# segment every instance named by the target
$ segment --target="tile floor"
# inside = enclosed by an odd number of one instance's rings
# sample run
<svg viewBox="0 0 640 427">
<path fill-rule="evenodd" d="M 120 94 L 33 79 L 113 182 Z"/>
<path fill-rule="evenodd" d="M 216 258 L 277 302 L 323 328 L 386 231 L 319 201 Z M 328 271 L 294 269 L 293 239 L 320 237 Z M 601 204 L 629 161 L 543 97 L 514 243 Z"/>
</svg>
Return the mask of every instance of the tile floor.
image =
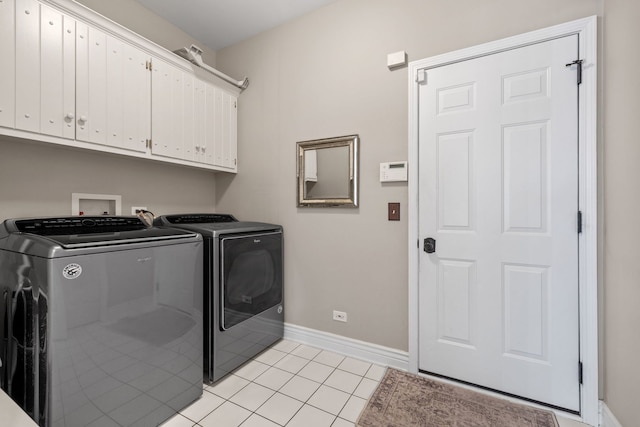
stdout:
<svg viewBox="0 0 640 427">
<path fill-rule="evenodd" d="M 309 427 L 353 427 L 362 409 L 384 375 L 385 367 L 358 360 L 328 351 L 287 340 L 282 340 L 218 383 L 212 386 L 204 385 L 203 397 L 163 424 L 162 427 Z M 558 416 L 560 427 L 586 427 L 586 425 Z"/>
</svg>

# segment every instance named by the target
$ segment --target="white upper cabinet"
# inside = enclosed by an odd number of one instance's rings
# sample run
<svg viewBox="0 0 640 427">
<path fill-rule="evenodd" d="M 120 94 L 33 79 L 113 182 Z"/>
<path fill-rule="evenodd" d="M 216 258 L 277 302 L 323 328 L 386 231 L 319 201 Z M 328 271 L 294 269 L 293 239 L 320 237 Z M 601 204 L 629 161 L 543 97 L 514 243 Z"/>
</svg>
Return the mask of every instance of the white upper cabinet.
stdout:
<svg viewBox="0 0 640 427">
<path fill-rule="evenodd" d="M 237 172 L 237 95 L 240 91 L 217 77 L 196 76 L 192 64 L 70 0 L 0 0 L 0 130 L 0 134 L 31 140 L 38 140 L 64 145 L 229 172 Z"/>
<path fill-rule="evenodd" d="M 177 158 L 220 168 L 222 170 L 236 171 L 237 121 L 237 97 L 164 61 L 154 58 L 152 78 L 152 154 Z"/>
<path fill-rule="evenodd" d="M 3 74 L 15 76 L 15 93 L 7 93 L 15 99 L 14 128 L 30 132 L 72 139 L 75 135 L 72 123 L 75 105 L 75 42 L 75 21 L 59 12 L 34 0 L 15 0 L 15 38 L 7 37 L 14 42 L 15 66 L 10 70 L 13 61 L 2 60 L 9 63 Z M 10 7 L 3 14 L 0 20 L 7 21 Z M 2 51 L 11 52 L 11 47 L 3 46 Z M 12 120 L 5 118 L 7 124 L 11 127 Z"/>
<path fill-rule="evenodd" d="M 4 58 L 0 63 L 0 126 L 10 128 L 15 127 L 15 65 L 11 58 L 15 58 L 15 13 L 14 2 L 10 1 L 4 1 L 0 3 L 0 58 Z"/>
<path fill-rule="evenodd" d="M 142 51 L 110 35 L 82 23 L 78 23 L 76 43 L 77 49 L 76 58 L 76 139 L 82 141 L 142 152 L 146 151 L 146 142 L 149 137 L 150 103 L 149 87 L 150 75 L 148 68 L 149 56 Z"/>
</svg>

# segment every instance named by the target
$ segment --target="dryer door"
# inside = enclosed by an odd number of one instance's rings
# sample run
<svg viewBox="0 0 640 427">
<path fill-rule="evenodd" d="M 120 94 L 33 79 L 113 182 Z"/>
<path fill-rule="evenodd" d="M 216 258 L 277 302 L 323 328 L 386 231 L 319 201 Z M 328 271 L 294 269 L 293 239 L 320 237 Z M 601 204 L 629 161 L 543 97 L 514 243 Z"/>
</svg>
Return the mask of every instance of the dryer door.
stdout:
<svg viewBox="0 0 640 427">
<path fill-rule="evenodd" d="M 221 325 L 222 329 L 226 330 L 259 313 L 281 303 L 283 292 L 283 256 L 282 233 L 279 231 L 226 236 L 221 239 L 221 292 L 222 314 Z"/>
</svg>

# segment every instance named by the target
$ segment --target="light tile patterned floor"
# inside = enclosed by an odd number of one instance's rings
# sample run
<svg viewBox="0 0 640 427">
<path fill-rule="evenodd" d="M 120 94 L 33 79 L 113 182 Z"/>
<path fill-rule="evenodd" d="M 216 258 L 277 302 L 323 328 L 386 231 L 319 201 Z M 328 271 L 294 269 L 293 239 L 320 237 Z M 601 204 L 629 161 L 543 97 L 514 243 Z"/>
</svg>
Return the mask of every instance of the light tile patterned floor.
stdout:
<svg viewBox="0 0 640 427">
<path fill-rule="evenodd" d="M 376 388 L 385 371 L 384 367 L 287 340 L 282 340 L 224 379 L 213 386 L 204 386 L 203 397 L 162 425 L 164 427 L 239 427 L 353 427 L 368 398 Z"/>
<path fill-rule="evenodd" d="M 163 424 L 162 427 L 283 427 L 353 427 L 366 403 L 384 375 L 385 367 L 380 366 L 288 340 L 282 340 L 224 379 L 213 386 L 204 386 L 203 395 L 200 399 Z M 589 427 L 584 424 L 558 416 L 560 427 Z"/>
</svg>

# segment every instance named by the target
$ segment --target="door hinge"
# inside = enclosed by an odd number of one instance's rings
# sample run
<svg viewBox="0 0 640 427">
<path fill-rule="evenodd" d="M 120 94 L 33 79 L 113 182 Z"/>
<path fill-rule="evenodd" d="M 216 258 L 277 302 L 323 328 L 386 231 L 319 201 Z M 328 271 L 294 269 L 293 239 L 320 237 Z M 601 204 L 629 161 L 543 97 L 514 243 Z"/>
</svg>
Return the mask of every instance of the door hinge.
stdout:
<svg viewBox="0 0 640 427">
<path fill-rule="evenodd" d="M 581 362 L 579 362 L 578 367 L 578 374 L 579 384 L 583 384 L 583 363 Z"/>
<path fill-rule="evenodd" d="M 146 142 L 146 148 L 151 149 L 152 147 L 152 141 L 151 139 L 147 139 Z"/>
<path fill-rule="evenodd" d="M 417 70 L 416 81 L 418 83 L 426 83 L 427 76 L 426 74 L 426 70 L 422 69 Z"/>
<path fill-rule="evenodd" d="M 152 61 L 150 60 L 148 61 L 146 61 L 146 68 L 147 70 L 152 71 Z"/>
<path fill-rule="evenodd" d="M 582 233 L 583 225 L 582 211 L 578 211 L 577 216 L 577 229 L 578 233 Z"/>
<path fill-rule="evenodd" d="M 420 246 L 420 239 L 418 239 L 417 242 L 417 247 L 419 250 Z"/>
<path fill-rule="evenodd" d="M 577 67 L 577 83 L 579 86 L 582 82 L 582 65 L 584 60 L 583 59 L 579 59 L 574 61 L 567 64 L 566 63 L 566 67 L 570 67 L 574 65 L 578 66 Z"/>
</svg>

